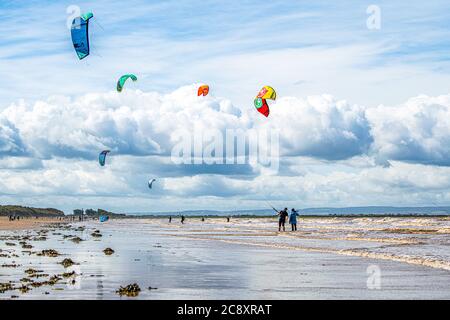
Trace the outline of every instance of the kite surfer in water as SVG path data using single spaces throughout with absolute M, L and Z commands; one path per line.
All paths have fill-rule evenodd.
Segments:
M 279 211 L 276 209 L 271 205 L 269 206 L 276 212 L 279 217 L 279 232 L 281 232 L 281 228 L 283 227 L 283 231 L 285 231 L 285 226 L 286 220 L 289 215 L 288 213 L 288 209 L 287 208 L 283 209 L 285 210 Z
M 299 216 L 298 211 L 297 211 L 293 208 L 292 207 L 291 214 L 289 217 L 289 223 L 291 224 L 292 230 L 293 231 L 297 231 L 297 216 Z
M 281 232 L 281 226 L 283 229 L 284 232 L 285 230 L 285 226 L 286 220 L 289 215 L 287 211 L 289 210 L 286 207 L 285 209 L 281 211 L 278 213 L 279 219 L 279 232 Z

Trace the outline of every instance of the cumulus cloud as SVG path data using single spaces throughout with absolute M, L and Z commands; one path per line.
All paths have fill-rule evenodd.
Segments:
M 74 98 L 54 97 L 32 103 L 20 101 L 0 112 L 0 193 L 2 198 L 8 197 L 36 199 L 41 196 L 54 199 L 69 207 L 71 199 L 80 204 L 92 203 L 93 199 L 107 199 L 111 209 L 121 207 L 126 203 L 115 199 L 136 198 L 136 210 L 142 210 L 148 206 L 158 210 L 158 204 L 187 198 L 198 199 L 189 203 L 193 206 L 208 203 L 222 207 L 227 205 L 226 198 L 244 202 L 243 207 L 269 198 L 274 201 L 301 202 L 310 205 L 321 205 L 414 204 L 450 201 L 449 158 L 448 142 L 450 137 L 450 96 L 431 97 L 421 96 L 411 99 L 399 106 L 363 107 L 324 94 L 305 98 L 283 97 L 271 104 L 271 115 L 267 120 L 251 107 L 239 108 L 228 99 L 211 95 L 200 98 L 196 96 L 197 83 L 166 94 L 128 90 L 120 94 L 115 92 L 93 93 Z M 224 135 L 229 128 L 239 131 L 265 130 L 278 133 L 280 140 L 280 170 L 275 174 L 252 162 L 238 165 L 175 164 L 171 158 L 171 151 L 179 142 L 179 131 L 189 135 L 199 132 L 208 132 L 211 128 Z M 99 152 L 104 149 L 112 150 L 106 167 L 100 168 L 96 160 Z M 148 191 L 147 181 L 151 178 L 158 178 L 156 190 Z M 376 165 L 390 161 L 390 167 Z
M 24 155 L 26 152 L 26 148 L 23 144 L 20 135 L 19 130 L 5 117 L 0 115 L 0 157 L 7 155 L 11 156 L 20 155 Z
M 242 130 L 255 129 L 279 131 L 282 156 L 309 156 L 331 160 L 348 158 L 365 153 L 372 142 L 369 125 L 362 106 L 350 105 L 344 101 L 337 101 L 329 95 L 310 97 L 305 99 L 293 98 L 282 98 L 272 106 L 272 115 L 270 119 L 261 118 L 252 107 L 242 110 L 234 106 L 230 100 L 216 97 L 198 98 L 195 93 L 197 84 L 181 88 L 169 94 L 163 95 L 155 92 L 127 91 L 122 94 L 114 92 L 87 95 L 74 99 L 62 97 L 55 97 L 29 104 L 22 101 L 9 107 L 1 113 L 20 133 L 20 137 L 34 153 L 36 157 L 47 159 L 57 157 L 94 159 L 99 150 L 110 149 L 116 154 L 140 156 L 157 155 L 169 155 L 177 141 L 177 132 L 205 132 L 212 129 L 219 130 L 225 137 L 225 130 Z
M 36 159 L 71 158 L 95 159 L 101 150 L 110 149 L 115 156 L 126 155 L 141 157 L 150 156 L 168 157 L 180 140 L 180 135 L 191 135 L 216 130 L 225 138 L 227 130 L 233 129 L 245 133 L 251 130 L 265 130 L 280 134 L 280 157 L 295 157 L 299 156 L 332 161 L 368 156 L 374 158 L 377 163 L 386 163 L 390 160 L 446 165 L 450 165 L 450 149 L 448 143 L 450 136 L 450 96 L 431 97 L 420 96 L 398 106 L 365 107 L 338 100 L 329 95 L 321 95 L 304 98 L 282 97 L 271 105 L 271 115 L 269 119 L 262 118 L 252 107 L 239 109 L 229 99 L 211 96 L 198 98 L 195 94 L 198 84 L 182 87 L 168 94 L 127 90 L 121 94 L 114 92 L 88 94 L 73 99 L 59 96 L 32 103 L 20 101 L 0 112 L 0 155 L 7 156 L 23 155 L 28 152 Z M 199 169 L 192 172 L 219 173 L 228 171 L 217 168 Z M 207 145 L 208 141 L 202 141 L 203 148 Z
M 258 126 L 266 126 L 273 130 L 279 130 L 281 141 L 281 155 L 288 156 L 308 156 L 330 160 L 346 159 L 366 153 L 373 141 L 370 131 L 370 125 L 365 116 L 365 110 L 362 106 L 352 105 L 343 100 L 338 101 L 328 94 L 301 99 L 292 97 L 282 98 L 271 107 L 272 116 L 267 123 L 258 122 Z
M 399 106 L 379 106 L 375 108 L 371 108 L 366 111 L 367 117 L 371 124 L 371 131 L 374 141 L 372 147 L 372 151 L 375 156 L 381 159 L 388 160 L 396 160 L 427 164 L 443 165 L 448 166 L 450 163 L 450 95 L 435 97 L 430 97 L 423 95 L 411 99 Z
M 1 113 L 14 127 L 9 126 L 2 130 L 8 134 L 10 142 L 3 149 L 12 153 L 18 149 L 14 143 L 14 133 L 20 132 L 20 136 L 36 157 L 47 159 L 54 157 L 79 158 L 93 159 L 102 149 L 110 149 L 115 154 L 140 156 L 153 155 L 168 155 L 174 143 L 174 132 L 183 129 L 189 131 L 195 130 L 202 131 L 212 127 L 222 129 L 242 126 L 242 120 L 239 116 L 240 112 L 227 99 L 212 98 L 200 99 L 194 94 L 196 85 L 181 88 L 167 95 L 162 95 L 154 92 L 128 91 L 121 94 L 114 92 L 85 95 L 74 100 L 64 97 L 54 97 L 30 105 L 22 101 L 7 108 Z

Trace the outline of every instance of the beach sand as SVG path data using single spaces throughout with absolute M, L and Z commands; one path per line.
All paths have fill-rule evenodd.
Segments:
M 306 218 L 299 220 L 299 232 L 277 232 L 277 218 L 233 218 L 229 224 L 224 218 L 207 218 L 205 222 L 188 217 L 183 226 L 177 217 L 170 225 L 166 219 L 144 219 L 112 220 L 106 223 L 88 222 L 47 226 L 30 230 L 18 230 L 0 231 L 0 281 L 7 290 L 0 294 L 0 299 L 450 299 L 450 236 L 450 220 L 446 218 Z M 137 297 L 130 298 L 116 294 L 119 287 L 137 283 L 142 290 Z M 56 257 L 40 256 L 43 249 L 53 249 L 62 255 Z M 65 268 L 59 263 L 65 259 L 72 259 L 75 265 Z M 38 271 L 36 277 L 25 272 L 31 268 Z M 115 251 L 111 256 L 102 251 L 108 247 Z M 23 244 L 33 247 L 24 249 Z
M 50 223 L 57 223 L 62 222 L 57 218 L 39 218 L 37 219 L 33 217 L 27 218 L 29 217 L 22 218 L 21 216 L 20 220 L 10 221 L 8 217 L 0 216 L 0 230 L 21 230 L 34 229 Z

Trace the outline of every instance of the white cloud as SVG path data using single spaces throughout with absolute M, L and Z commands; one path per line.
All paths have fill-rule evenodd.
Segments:
M 163 154 L 169 155 L 174 143 L 174 133 L 178 130 L 190 131 L 194 130 L 203 131 L 212 127 L 222 130 L 242 127 L 245 118 L 240 118 L 240 111 L 232 106 L 229 100 L 216 98 L 197 98 L 196 93 L 197 85 L 191 85 L 177 90 L 167 95 L 162 95 L 154 92 L 146 93 L 139 91 L 126 91 L 121 94 L 114 92 L 99 94 L 88 94 L 73 100 L 65 97 L 53 97 L 30 105 L 22 101 L 7 108 L 1 114 L 11 125 L 1 127 L 4 135 L 8 134 L 7 145 L 3 146 L 4 153 L 9 150 L 13 153 L 18 147 L 14 142 L 18 138 L 13 134 L 20 131 L 20 137 L 36 157 L 45 159 L 57 156 L 69 158 L 86 158 L 93 159 L 101 150 L 109 149 L 115 154 L 125 154 L 139 156 Z
M 25 147 L 22 143 L 19 131 L 7 118 L 0 115 L 0 157 L 3 155 L 7 155 L 11 156 L 23 154 L 26 152 Z
M 328 95 L 321 95 L 302 99 L 290 97 L 282 98 L 271 106 L 271 119 L 266 123 L 258 122 L 258 127 L 268 127 L 273 130 L 279 130 L 281 141 L 281 156 L 308 156 L 332 160 L 345 159 L 363 154 L 369 149 L 372 139 L 369 131 L 371 126 L 365 117 L 365 110 L 362 106 L 351 105 L 344 101 L 338 101 Z
M 416 163 L 443 165 L 447 166 L 450 165 L 450 95 L 435 97 L 430 97 L 423 95 L 411 99 L 399 106 L 382 106 L 368 109 L 366 113 L 372 127 L 371 133 L 374 139 L 372 150 L 376 157 L 386 160 L 398 160 Z
M 313 96 L 305 98 L 283 97 L 271 104 L 271 115 L 267 120 L 251 106 L 246 109 L 237 109 L 229 99 L 216 97 L 212 94 L 207 97 L 196 97 L 197 84 L 183 87 L 167 94 L 131 90 L 131 85 L 123 92 L 93 93 L 74 98 L 58 96 L 31 103 L 20 101 L 0 112 L 0 200 L 39 204 L 46 199 L 67 209 L 77 206 L 87 207 L 100 200 L 110 209 L 118 211 L 175 210 L 181 201 L 184 208 L 198 208 L 202 205 L 217 208 L 260 206 L 261 201 L 266 199 L 295 206 L 396 205 L 413 205 L 450 203 L 450 171 L 448 143 L 450 136 L 450 96 L 431 97 L 420 96 L 394 107 L 382 106 L 371 108 L 351 104 L 328 95 Z M 179 130 L 203 132 L 212 128 L 223 132 L 227 129 L 260 129 L 279 130 L 282 156 L 279 175 L 269 174 L 256 165 L 232 166 L 222 165 L 175 165 L 170 158 L 172 148 L 177 142 L 173 135 Z M 100 168 L 97 162 L 97 154 L 104 149 L 112 150 L 106 167 Z M 150 191 L 147 187 L 148 178 L 158 178 L 155 189 Z M 384 167 L 375 165 L 381 160 L 392 162 L 390 166 Z
M 37 158 L 47 159 L 52 157 L 81 158 L 93 159 L 101 150 L 110 149 L 117 155 L 147 156 L 152 155 L 170 155 L 172 148 L 177 142 L 176 135 L 177 131 L 194 132 L 204 132 L 215 128 L 224 134 L 227 129 L 236 129 L 278 130 L 280 134 L 282 156 L 310 156 L 325 159 L 345 159 L 364 154 L 372 142 L 363 107 L 349 104 L 344 101 L 338 101 L 329 95 L 315 96 L 303 99 L 286 97 L 271 105 L 272 114 L 269 119 L 264 118 L 251 106 L 243 111 L 234 107 L 230 100 L 212 96 L 197 98 L 196 91 L 198 84 L 189 85 L 165 95 L 154 92 L 145 93 L 140 91 L 128 90 L 121 94 L 114 92 L 85 95 L 75 99 L 55 97 L 29 105 L 22 101 L 7 108 L 0 114 L 20 132 L 20 137 Z

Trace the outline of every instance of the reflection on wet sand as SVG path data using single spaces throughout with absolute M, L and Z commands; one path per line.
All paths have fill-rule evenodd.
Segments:
M 124 299 L 261 298 L 375 298 L 397 297 L 399 288 L 410 288 L 402 293 L 419 298 L 450 297 L 448 286 L 450 264 L 449 241 L 450 220 L 441 218 L 324 218 L 299 218 L 298 232 L 278 232 L 275 218 L 234 218 L 230 224 L 225 218 L 187 219 L 184 224 L 168 224 L 165 219 L 145 219 L 113 220 L 104 224 L 94 222 L 45 224 L 35 229 L 0 231 L 0 299 Z M 384 290 L 383 295 L 366 291 L 366 268 L 375 262 L 386 276 L 398 274 L 413 276 L 416 280 L 413 286 L 403 277 L 390 278 L 389 291 Z M 299 276 L 287 277 L 281 270 L 290 270 Z

